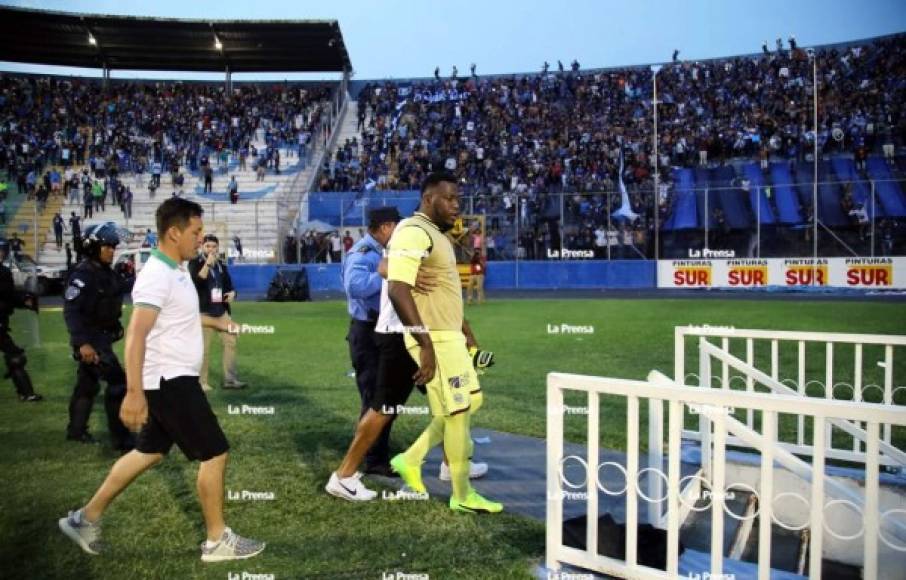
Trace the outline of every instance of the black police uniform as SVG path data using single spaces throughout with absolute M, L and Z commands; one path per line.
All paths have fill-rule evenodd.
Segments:
M 86 258 L 77 265 L 69 277 L 64 296 L 64 318 L 69 332 L 74 358 L 78 360 L 77 381 L 69 406 L 69 424 L 67 428 L 67 438 L 72 440 L 91 441 L 88 431 L 88 421 L 101 378 L 107 383 L 104 400 L 108 425 L 114 449 L 126 450 L 134 446 L 134 438 L 119 418 L 120 407 L 126 393 L 126 375 L 112 348 L 113 343 L 121 339 L 124 333 L 120 320 L 122 308 L 123 281 L 109 266 L 101 264 L 96 258 Z M 97 364 L 82 362 L 79 350 L 83 344 L 90 344 L 97 353 L 100 360 Z
M 24 350 L 17 345 L 9 334 L 9 319 L 15 308 L 24 306 L 24 302 L 15 289 L 12 274 L 9 268 L 0 263 L 0 349 L 4 354 L 7 370 L 7 375 L 12 381 L 21 400 L 26 401 L 41 401 L 40 395 L 35 394 L 30 377 L 25 368 L 27 360 Z

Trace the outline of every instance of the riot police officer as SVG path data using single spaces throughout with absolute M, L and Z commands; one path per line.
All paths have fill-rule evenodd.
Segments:
M 369 231 L 350 248 L 343 266 L 343 285 L 346 293 L 348 310 L 351 320 L 347 339 L 361 402 L 360 419 L 368 410 L 375 394 L 378 371 L 379 352 L 375 336 L 375 328 L 379 312 L 382 281 L 378 268 L 383 252 L 392 232 L 380 227 L 387 223 L 395 224 L 402 220 L 397 208 L 392 206 L 372 209 L 369 214 Z M 364 472 L 369 474 L 395 476 L 389 465 L 389 439 L 392 423 L 388 423 L 366 455 L 364 462 Z
M 30 377 L 25 367 L 27 360 L 25 351 L 15 343 L 9 333 L 9 318 L 16 307 L 24 307 L 37 311 L 37 297 L 27 294 L 23 297 L 16 292 L 11 270 L 3 263 L 11 250 L 9 244 L 4 238 L 0 242 L 0 349 L 4 354 L 7 370 L 6 376 L 11 379 L 17 391 L 20 401 L 27 402 L 38 402 L 42 400 L 42 396 L 34 392 Z
M 120 240 L 113 224 L 98 224 L 84 230 L 82 244 L 85 257 L 74 269 L 68 279 L 64 295 L 64 317 L 69 333 L 74 359 L 78 361 L 77 381 L 69 406 L 69 424 L 67 428 L 67 439 L 87 443 L 96 442 L 88 431 L 88 419 L 102 378 L 107 384 L 104 400 L 106 415 L 113 447 L 121 451 L 127 451 L 135 446 L 133 436 L 120 420 L 119 410 L 126 393 L 126 375 L 112 348 L 113 343 L 121 339 L 124 333 L 120 320 L 122 308 L 123 281 L 111 268 L 115 248 Z

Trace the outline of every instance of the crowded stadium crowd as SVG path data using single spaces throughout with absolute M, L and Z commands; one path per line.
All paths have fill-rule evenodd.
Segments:
M 818 142 L 820 155 L 850 154 L 859 163 L 872 153 L 891 158 L 906 134 L 903 106 L 906 95 L 906 35 L 860 44 L 803 51 L 793 40 L 754 55 L 703 61 L 672 61 L 657 70 L 645 66 L 583 71 L 577 62 L 535 74 L 480 77 L 435 74 L 431 80 L 372 82 L 358 92 L 357 131 L 325 159 L 315 186 L 320 191 L 416 190 L 429 172 L 444 168 L 459 178 L 469 213 L 487 215 L 488 257 L 542 259 L 550 249 L 564 245 L 601 255 L 605 246 L 646 248 L 653 236 L 655 213 L 662 224 L 671 214 L 671 167 L 711 166 L 741 159 L 751 161 L 808 160 L 814 147 L 812 63 L 819 77 Z M 119 172 L 148 173 L 151 187 L 160 186 L 160 173 L 169 173 L 175 188 L 183 185 L 183 171 L 205 177 L 205 191 L 209 191 L 211 167 L 280 171 L 280 150 L 301 151 L 322 129 L 333 88 L 327 85 L 247 84 L 228 91 L 219 83 L 116 81 L 106 86 L 99 80 L 56 77 L 0 76 L 0 166 L 10 190 L 36 197 L 41 208 L 49 195 L 85 185 L 65 167 L 87 165 L 103 186 Z M 326 235 L 300 230 L 296 255 L 323 260 L 332 252 Z M 602 230 L 621 203 L 620 180 L 637 219 Z M 658 93 L 658 196 L 653 183 L 653 83 L 655 73 Z
M 99 178 L 110 172 L 177 173 L 183 169 L 194 172 L 205 165 L 238 162 L 241 169 L 263 161 L 272 166 L 278 147 L 300 150 L 318 129 L 331 88 L 326 86 L 310 86 L 253 84 L 237 86 L 229 93 L 219 84 L 164 82 L 114 82 L 105 87 L 100 80 L 71 78 L 0 76 L 0 170 L 6 169 L 10 182 L 31 190 L 47 166 L 89 165 Z M 262 129 L 267 148 L 258 152 L 253 143 L 258 129 Z
M 321 191 L 414 190 L 430 170 L 445 168 L 460 178 L 463 192 L 474 197 L 470 211 L 498 216 L 509 225 L 518 218 L 534 242 L 524 246 L 531 255 L 559 232 L 548 233 L 545 218 L 560 218 L 559 193 L 566 192 L 565 211 L 577 227 L 567 233 L 579 244 L 593 246 L 595 231 L 620 204 L 618 173 L 623 155 L 623 177 L 634 211 L 641 217 L 627 234 L 642 240 L 653 226 L 653 177 L 652 71 L 648 66 L 583 72 L 576 63 L 568 70 L 549 71 L 546 65 L 540 74 L 491 77 L 435 78 L 428 81 L 371 83 L 358 94 L 359 136 L 344 143 L 324 165 L 318 185 Z M 669 182 L 670 167 L 718 164 L 739 158 L 763 161 L 809 159 L 814 145 L 812 59 L 816 60 L 819 82 L 818 139 L 820 155 L 850 153 L 858 161 L 873 153 L 891 157 L 906 133 L 903 105 L 906 98 L 906 36 L 900 35 L 867 44 L 805 51 L 792 41 L 756 55 L 705 61 L 674 61 L 657 71 L 659 111 L 658 152 L 661 181 Z M 670 213 L 668 183 L 664 183 L 658 203 L 661 221 Z

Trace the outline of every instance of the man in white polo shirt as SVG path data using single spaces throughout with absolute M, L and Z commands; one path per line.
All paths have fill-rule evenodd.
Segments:
M 135 449 L 118 460 L 92 499 L 82 508 L 59 520 L 60 529 L 87 553 L 100 554 L 100 518 L 111 502 L 138 476 L 159 462 L 175 443 L 189 459 L 200 461 L 197 488 L 207 530 L 207 541 L 201 544 L 201 560 L 211 562 L 250 558 L 264 550 L 265 543 L 241 537 L 226 526 L 223 517 L 224 475 L 229 445 L 198 381 L 203 354 L 202 320 L 199 313 L 197 293 L 183 262 L 195 256 L 201 243 L 202 207 L 186 199 L 174 197 L 161 204 L 156 213 L 159 247 L 138 275 L 133 291 L 133 310 L 126 336 L 125 356 L 127 380 L 127 393 L 120 410 L 120 418 L 127 427 L 139 432 Z M 212 319 L 205 322 L 224 332 L 238 332 L 238 325 L 225 319 Z

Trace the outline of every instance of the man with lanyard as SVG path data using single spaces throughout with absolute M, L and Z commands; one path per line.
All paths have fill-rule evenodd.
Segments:
M 204 237 L 201 254 L 187 264 L 197 291 L 202 317 L 222 319 L 229 324 L 231 313 L 230 306 L 236 295 L 227 267 L 218 259 L 219 241 L 215 235 L 209 233 Z M 228 332 L 218 332 L 211 326 L 206 326 L 204 330 L 204 355 L 200 375 L 200 379 L 203 390 L 208 391 L 212 390 L 208 382 L 211 339 L 216 331 L 219 335 L 223 346 L 223 389 L 241 389 L 247 385 L 237 378 L 236 359 L 237 336 Z
M 200 462 L 197 477 L 197 488 L 208 539 L 201 544 L 201 561 L 212 562 L 251 558 L 265 549 L 264 543 L 239 536 L 225 525 L 223 510 L 225 470 L 230 446 L 201 387 L 198 375 L 203 355 L 202 327 L 217 324 L 216 329 L 236 333 L 238 324 L 220 319 L 202 318 L 199 312 L 198 297 L 183 262 L 197 255 L 203 229 L 202 208 L 196 203 L 180 198 L 170 198 L 157 209 L 156 221 L 161 243 L 138 275 L 132 294 L 134 307 L 126 335 L 125 357 L 128 381 L 127 392 L 120 414 L 124 424 L 132 430 L 139 430 L 135 449 L 120 458 L 89 502 L 57 521 L 61 531 L 87 553 L 97 556 L 101 551 L 101 518 L 110 504 L 140 475 L 161 461 L 175 443 L 189 460 Z
M 396 207 L 383 207 L 370 210 L 368 233 L 353 245 L 346 257 L 343 269 L 343 285 L 347 296 L 348 308 L 351 320 L 347 339 L 361 402 L 360 420 L 371 407 L 375 392 L 378 371 L 379 353 L 375 337 L 375 327 L 379 313 L 382 278 L 378 270 L 384 247 L 401 217 Z M 393 473 L 389 466 L 389 437 L 392 424 L 388 422 L 366 455 L 364 473 L 391 476 Z

